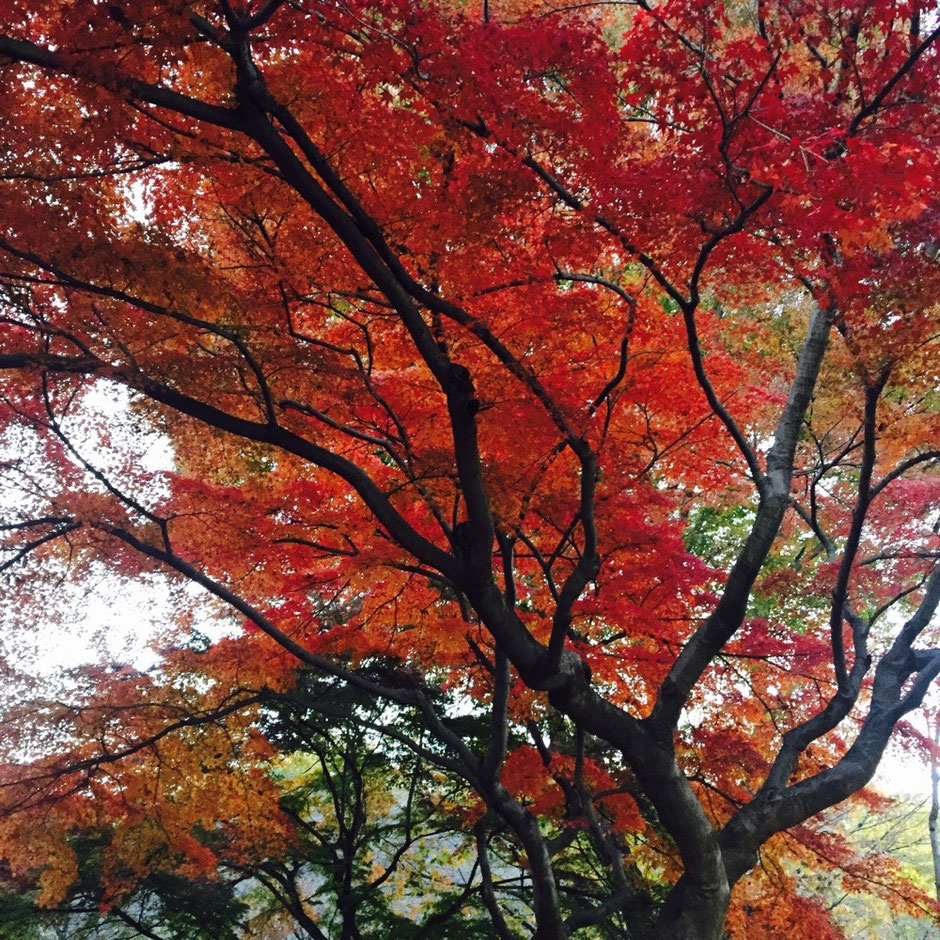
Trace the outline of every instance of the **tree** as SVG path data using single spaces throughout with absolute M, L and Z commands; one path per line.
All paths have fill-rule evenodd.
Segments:
M 39 903 L 55 908 L 85 884 L 104 917 L 178 910 L 185 885 L 237 899 L 238 877 L 255 879 L 310 936 L 368 936 L 353 909 L 430 937 L 485 922 L 488 935 L 721 937 L 834 930 L 822 907 L 795 889 L 785 858 L 832 842 L 811 820 L 867 785 L 897 723 L 921 704 L 940 669 L 934 621 L 938 600 L 938 206 L 937 9 L 916 0 L 571 4 L 133 0 L 3 6 L 0 250 L 6 636 L 68 617 L 68 585 L 103 578 L 110 588 L 160 575 L 197 586 L 241 625 L 210 644 L 193 637 L 206 608 L 180 590 L 152 672 L 107 665 L 77 673 L 52 696 L 13 654 L 5 668 L 21 699 L 8 709 L 2 845 L 10 884 L 41 882 Z M 435 827 L 453 834 L 437 851 L 473 857 L 459 884 L 418 893 L 434 911 L 407 918 L 372 883 Z M 292 752 L 315 755 L 334 819 L 302 812 L 276 767 Z M 315 919 L 310 837 L 333 859 L 333 896 L 345 915 L 325 932 Z M 141 453 L 157 439 L 172 451 L 172 470 L 148 470 Z M 385 785 L 396 804 L 371 816 L 364 793 Z M 361 858 L 336 846 L 373 825 Z M 784 893 L 759 925 L 761 898 Z M 139 920 L 138 935 L 169 936 Z M 375 750 L 389 755 L 384 785 Z

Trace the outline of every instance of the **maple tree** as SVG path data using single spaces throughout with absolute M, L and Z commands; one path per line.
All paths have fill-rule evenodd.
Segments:
M 0 843 L 4 878 L 50 910 L 69 902 L 149 936 L 144 914 L 218 937 L 242 914 L 237 886 L 249 878 L 280 917 L 311 936 L 673 936 L 839 935 L 823 904 L 797 889 L 799 864 L 831 866 L 855 886 L 880 865 L 879 891 L 905 912 L 936 914 L 930 898 L 884 860 L 858 853 L 817 815 L 866 787 L 896 727 L 930 753 L 905 722 L 940 673 L 935 617 L 940 591 L 938 303 L 938 8 L 915 0 L 679 0 L 573 4 L 380 0 L 128 0 L 42 3 L 4 3 L 0 39 L 0 319 L 5 636 L 69 618 L 64 582 L 124 584 L 162 577 L 197 586 L 214 605 L 177 592 L 152 671 L 103 664 L 74 672 L 55 696 L 12 654 L 4 669 L 20 699 L 6 708 Z M 239 629 L 197 642 L 200 617 L 234 615 Z M 172 452 L 172 469 L 153 469 L 142 456 L 155 441 Z M 421 900 L 409 914 L 391 888 Z

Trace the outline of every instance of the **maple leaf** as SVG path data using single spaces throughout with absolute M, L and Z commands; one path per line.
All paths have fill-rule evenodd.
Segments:
M 838 934 L 838 923 L 799 868 L 835 874 L 855 893 L 873 873 L 911 916 L 937 916 L 902 863 L 865 851 L 819 814 L 863 791 L 896 728 L 925 758 L 936 756 L 905 722 L 930 696 L 937 675 L 940 268 L 937 24 L 909 2 L 733 4 L 688 0 L 652 4 L 355 0 L 343 4 L 142 0 L 76 5 L 50 0 L 31 8 L 3 3 L 0 64 L 0 505 L 4 758 L 0 791 L 0 878 L 13 892 L 87 927 L 159 932 L 160 917 L 206 935 L 434 935 L 567 937 L 581 930 L 698 937 Z M 125 586 L 141 581 L 165 591 L 165 618 L 142 663 L 101 643 L 101 660 L 52 677 L 31 660 L 30 636 L 75 629 L 89 590 L 136 620 Z

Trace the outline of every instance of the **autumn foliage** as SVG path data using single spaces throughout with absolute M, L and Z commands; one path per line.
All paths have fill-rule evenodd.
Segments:
M 897 725 L 922 704 L 939 672 L 940 484 L 938 7 L 915 0 L 635 0 L 631 3 L 255 0 L 0 3 L 0 521 L 5 698 L 0 786 L 0 876 L 13 911 L 133 937 L 503 937 L 841 937 L 838 915 L 800 876 L 825 869 L 848 892 L 875 892 L 900 914 L 936 919 L 937 906 L 898 861 L 860 849 L 825 813 L 850 796 L 876 817 L 889 802 L 865 789 Z M 85 589 L 135 618 L 134 583 L 166 594 L 150 654 L 49 675 L 30 661 L 30 634 L 65 635 Z

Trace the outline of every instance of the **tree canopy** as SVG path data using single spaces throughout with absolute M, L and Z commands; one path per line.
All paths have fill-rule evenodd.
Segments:
M 826 869 L 849 891 L 874 891 L 905 916 L 937 917 L 936 904 L 896 863 L 849 839 L 827 811 L 850 796 L 876 817 L 886 801 L 865 789 L 896 729 L 915 752 L 934 747 L 907 722 L 939 674 L 940 528 L 940 211 L 938 6 L 918 0 L 682 0 L 571 3 L 511 0 L 138 0 L 3 2 L 0 23 L 0 523 L 5 694 L 0 782 L 0 915 L 25 932 L 57 915 L 79 936 L 106 925 L 113 936 L 180 937 L 840 937 L 837 918 L 800 871 Z M 134 584 L 162 585 L 167 597 L 151 666 L 103 660 L 50 679 L 26 655 L 29 633 L 60 637 L 92 585 L 134 621 Z

